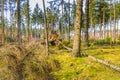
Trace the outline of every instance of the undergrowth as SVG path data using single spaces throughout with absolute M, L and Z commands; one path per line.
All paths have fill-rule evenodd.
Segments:
M 39 44 L 35 43 L 31 43 L 31 44 L 28 45 L 28 44 L 22 47 L 19 47 L 15 45 L 8 45 L 1 47 L 0 48 L 0 80 L 120 80 L 120 75 L 117 71 L 110 69 L 110 68 L 96 62 L 87 57 L 76 58 L 72 56 L 72 53 L 67 52 L 60 50 L 57 48 L 52 47 L 53 51 L 50 51 L 55 54 L 51 54 L 48 56 L 45 55 L 45 48 Z M 97 58 L 102 59 L 120 67 L 120 61 L 119 63 L 120 57 L 119 51 L 120 53 L 120 46 L 114 46 L 110 47 L 108 46 L 104 46 L 98 47 L 100 46 L 95 46 L 92 48 L 90 48 L 86 50 L 83 49 L 85 53 L 92 55 Z M 65 45 L 71 45 L 67 42 L 64 42 Z

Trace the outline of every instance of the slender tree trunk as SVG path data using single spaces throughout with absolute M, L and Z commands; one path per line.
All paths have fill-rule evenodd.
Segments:
M 45 32 L 46 42 L 45 40 L 46 44 L 46 54 L 48 55 L 49 50 L 48 41 L 48 33 L 47 20 L 46 15 L 45 4 L 44 0 L 43 0 L 43 4 L 44 14 L 44 24 Z
M 34 30 L 34 37 L 36 41 L 37 38 L 37 23 Z
M 86 4 L 85 13 L 85 44 L 88 48 L 89 46 L 89 39 L 88 41 L 89 37 L 88 33 L 89 23 L 89 0 L 86 0 Z
M 54 20 L 52 20 L 52 28 L 51 26 L 52 29 L 50 30 L 54 30 Z
M 110 10 L 110 39 L 111 37 L 110 42 L 110 46 L 112 46 L 112 36 L 113 38 L 112 34 L 113 36 L 112 31 L 112 21 L 111 12 L 111 8 Z M 111 7 L 112 1 L 110 0 L 110 9 Z
M 4 15 L 4 0 L 2 0 L 2 44 L 5 45 L 5 28 Z
M 65 28 L 64 26 L 65 34 L 65 39 L 67 40 L 68 39 L 67 34 L 67 24 L 64 24 Z
M 62 30 L 61 19 L 59 22 L 59 35 L 62 36 Z
M 106 31 L 105 26 L 105 11 L 103 11 L 103 30 L 104 28 L 103 33 L 103 39 L 105 39 L 105 35 Z
M 92 22 L 93 18 L 92 13 L 91 14 L 91 19 L 90 17 L 91 25 L 92 29 L 93 27 L 93 33 L 94 41 L 96 39 L 95 36 L 95 26 L 93 26 L 93 20 Z
M 18 33 L 18 38 L 17 39 L 19 47 L 20 46 L 22 42 L 21 35 L 21 21 L 20 8 L 20 0 L 17 0 L 17 21 Z
M 75 14 L 74 14 L 72 19 L 73 21 L 72 27 L 73 25 L 74 27 L 75 19 Z M 75 8 L 76 7 L 75 0 L 73 0 L 73 6 L 71 7 Z M 73 10 L 74 10 L 74 9 L 73 8 Z M 75 9 L 75 11 L 76 11 L 76 10 Z
M 10 23 L 11 21 L 10 25 L 11 23 L 10 28 L 10 36 L 13 40 L 13 31 L 12 18 L 12 4 L 10 0 L 9 0 L 10 10 Z
M 68 0 L 69 6 L 69 22 L 68 33 L 69 34 L 68 37 L 69 43 L 70 41 L 70 0 Z
M 62 35 L 60 36 L 63 36 L 64 32 L 64 21 L 63 17 L 64 9 L 64 0 L 62 0 L 62 6 L 61 4 L 62 12 L 62 18 L 61 27 Z
M 17 0 L 17 22 L 18 32 L 18 36 L 17 40 L 18 42 L 18 46 L 21 47 L 22 43 L 21 30 L 21 21 L 20 8 L 20 0 Z M 23 76 L 21 72 L 17 70 L 19 77 L 18 75 L 18 80 L 22 80 L 23 78 Z
M 82 56 L 81 51 L 81 34 L 82 20 L 82 4 L 83 0 L 77 0 L 76 14 L 76 18 L 74 30 L 75 32 L 74 33 L 74 37 L 73 50 L 73 55 L 76 57 Z
M 5 26 L 5 42 L 7 45 L 7 40 L 8 42 L 7 37 L 8 35 L 9 37 L 8 32 L 9 34 L 8 29 L 8 24 L 6 19 Z M 8 11 L 6 9 L 6 18 L 8 14 L 7 13 Z
M 103 34 L 102 29 L 102 19 L 100 17 L 100 39 L 102 39 L 102 34 L 103 36 L 102 32 Z
M 115 5 L 116 0 L 114 0 L 114 43 L 116 43 L 116 3 Z
M 107 37 L 109 37 L 109 24 L 107 24 Z
M 95 33 L 96 35 L 95 27 L 94 25 L 94 40 L 96 40 L 96 36 Z
M 117 19 L 117 37 L 119 37 L 118 30 L 119 32 L 119 24 L 118 26 L 119 22 L 119 19 Z
M 27 0 L 27 30 L 28 36 L 27 34 L 28 39 L 28 43 L 30 40 L 30 24 L 29 26 L 30 22 L 30 18 L 29 9 L 29 0 Z

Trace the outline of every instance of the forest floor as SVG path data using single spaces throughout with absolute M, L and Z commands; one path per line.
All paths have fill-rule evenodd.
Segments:
M 50 46 L 50 55 L 48 56 L 45 55 L 45 48 L 41 45 L 38 43 L 33 42 L 32 44 L 26 45 L 22 47 L 21 48 L 15 45 L 8 45 L 0 47 L 0 80 L 16 80 L 20 79 L 25 80 L 120 80 L 120 72 L 117 71 L 112 69 L 109 67 L 92 60 L 91 58 L 87 57 L 81 57 L 77 58 L 73 57 L 72 53 L 68 51 L 65 49 L 58 49 L 58 47 L 54 47 Z M 117 46 L 108 47 L 110 46 L 95 46 L 91 48 L 87 49 L 82 48 L 83 52 L 91 55 L 99 59 L 101 59 L 105 61 L 120 67 L 120 45 L 115 45 Z
M 66 52 L 63 50 L 56 52 L 59 54 L 54 54 L 50 55 L 52 56 L 57 60 L 58 60 L 61 66 L 60 70 L 50 73 L 58 80 L 120 80 L 120 72 L 118 72 L 114 70 L 109 67 L 94 61 L 88 57 L 75 58 L 73 57 L 71 52 Z M 113 47 L 105 46 L 96 46 L 92 49 L 90 49 L 84 50 L 84 52 L 93 56 L 99 59 L 101 59 L 105 61 L 115 65 L 119 67 L 120 67 L 120 46 L 111 46 Z M 58 50 L 56 49 L 55 49 L 56 51 Z

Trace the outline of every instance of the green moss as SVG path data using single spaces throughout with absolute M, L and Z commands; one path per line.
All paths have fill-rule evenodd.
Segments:
M 57 54 L 52 55 L 60 62 L 60 66 L 61 66 L 60 70 L 50 73 L 58 80 L 71 80 L 75 79 L 80 80 L 120 80 L 120 74 L 118 72 L 111 69 L 110 68 L 96 62 L 86 57 L 79 58 L 75 58 L 70 54 L 72 53 L 64 53 L 66 52 L 58 54 L 56 55 Z M 93 50 L 86 50 L 85 52 L 93 55 L 98 58 L 105 60 L 108 59 L 108 60 L 112 60 L 113 64 L 114 62 L 113 61 L 117 59 L 119 60 L 118 57 L 115 57 L 116 55 L 109 53 L 112 51 L 114 51 L 114 49 L 103 49 L 101 46 L 100 48 Z M 120 61 L 116 62 L 117 63 L 120 63 L 118 62 Z M 116 51 L 118 49 L 117 47 Z M 115 58 L 113 59 L 111 58 Z

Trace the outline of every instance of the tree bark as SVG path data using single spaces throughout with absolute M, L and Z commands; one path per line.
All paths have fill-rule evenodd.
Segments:
M 60 19 L 59 24 L 59 35 L 62 36 L 62 25 L 60 24 L 62 24 Z
M 46 42 L 45 40 L 46 44 L 46 54 L 48 55 L 49 50 L 48 41 L 48 33 L 47 20 L 46 15 L 45 4 L 44 0 L 43 0 L 43 4 L 44 14 L 44 26 L 45 32 Z
M 112 34 L 113 36 L 112 31 L 112 19 L 111 15 L 112 17 L 111 10 L 111 9 L 110 9 L 110 39 L 111 37 L 110 42 L 110 46 L 112 46 Z M 111 7 L 112 1 L 110 0 L 110 8 L 111 8 Z
M 98 39 L 104 39 L 102 37 L 103 33 L 102 30 L 102 19 L 100 17 L 100 38 Z
M 105 26 L 105 11 L 103 9 L 103 30 L 104 28 L 103 33 L 103 39 L 105 39 L 105 35 L 106 31 Z
M 86 4 L 85 13 L 85 46 L 89 47 L 89 39 L 88 41 L 89 37 L 88 33 L 89 23 L 89 0 L 86 0 Z
M 114 43 L 116 43 L 116 3 L 115 5 L 116 0 L 114 0 Z
M 20 46 L 22 42 L 21 35 L 21 21 L 20 8 L 20 0 L 17 0 L 17 24 L 18 30 L 18 34 L 17 39 L 19 47 Z
M 27 27 L 28 37 L 27 35 L 28 39 L 28 43 L 30 40 L 30 24 L 29 26 L 30 22 L 30 18 L 29 9 L 29 0 L 27 0 Z
M 68 39 L 70 43 L 70 0 L 68 0 L 69 6 L 69 22 L 68 33 Z
M 13 40 L 13 26 L 12 19 L 12 15 L 13 11 L 12 13 L 13 10 L 11 0 L 9 2 L 10 7 L 9 5 L 10 11 L 10 23 L 11 21 L 10 25 L 11 23 L 10 28 L 10 36 Z
M 74 56 L 77 57 L 82 56 L 81 53 L 81 34 L 82 20 L 82 1 L 84 0 L 77 0 L 76 14 L 76 19 L 74 29 L 74 40 L 73 47 L 73 51 L 72 51 Z
M 4 0 L 2 0 L 2 44 L 5 45 L 5 29 L 4 16 Z
M 96 28 L 95 30 L 96 27 L 94 25 L 94 40 L 96 40 Z

